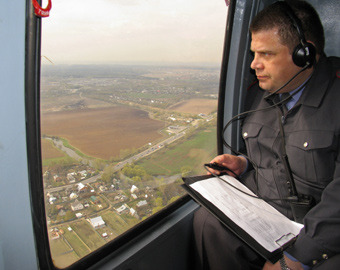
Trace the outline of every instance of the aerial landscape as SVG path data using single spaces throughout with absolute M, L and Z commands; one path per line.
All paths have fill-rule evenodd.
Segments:
M 54 65 L 42 66 L 41 85 L 41 136 L 43 171 L 47 219 L 52 257 L 56 266 L 64 268 L 121 235 L 129 229 L 175 201 L 185 194 L 181 186 L 183 176 L 205 173 L 202 165 L 216 155 L 216 121 L 219 75 L 219 66 L 201 66 L 197 65 L 160 66 L 154 65 Z

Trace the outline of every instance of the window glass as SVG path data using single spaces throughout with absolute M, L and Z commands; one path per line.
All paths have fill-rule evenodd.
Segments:
M 42 29 L 41 82 L 41 136 L 46 212 L 52 258 L 57 267 L 66 267 L 104 245 L 135 225 L 154 214 L 184 195 L 180 185 L 182 176 L 206 173 L 201 165 L 216 156 L 216 119 L 219 77 L 227 9 L 224 1 L 198 0 L 148 0 L 144 1 L 126 0 L 55 0 L 49 17 L 43 19 Z

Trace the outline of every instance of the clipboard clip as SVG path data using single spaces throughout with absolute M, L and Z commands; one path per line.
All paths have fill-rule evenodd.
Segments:
M 283 235 L 275 241 L 278 246 L 280 246 L 282 251 L 289 247 L 290 246 L 294 243 L 296 239 L 296 235 L 292 233 L 288 233 L 288 234 Z

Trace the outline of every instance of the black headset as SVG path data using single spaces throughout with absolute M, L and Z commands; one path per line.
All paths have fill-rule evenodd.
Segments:
M 295 13 L 291 6 L 285 1 L 279 1 L 278 3 L 281 5 L 288 18 L 290 19 L 293 25 L 296 29 L 298 33 L 299 37 L 300 43 L 294 48 L 292 56 L 293 61 L 297 66 L 302 67 L 306 67 L 304 66 L 310 67 L 314 64 L 315 60 L 316 52 L 315 46 L 309 42 L 306 41 L 302 27 L 301 21 L 300 20 Z

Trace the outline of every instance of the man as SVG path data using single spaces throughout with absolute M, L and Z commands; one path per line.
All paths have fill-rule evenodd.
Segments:
M 315 203 L 304 217 L 304 226 L 293 246 L 286 251 L 282 259 L 274 265 L 266 261 L 247 246 L 205 210 L 202 208 L 195 213 L 194 222 L 195 239 L 201 268 L 208 269 L 336 269 L 340 266 L 340 121 L 340 81 L 339 77 L 340 63 L 338 58 L 327 58 L 324 54 L 324 39 L 323 28 L 316 12 L 308 3 L 301 1 L 292 1 L 287 8 L 286 3 L 278 2 L 268 7 L 257 15 L 250 27 L 251 37 L 251 50 L 255 55 L 250 67 L 255 71 L 258 83 L 249 90 L 247 104 L 251 104 L 249 109 L 257 111 L 247 115 L 242 124 L 242 132 L 247 154 L 237 156 L 225 154 L 211 160 L 229 168 L 242 177 L 241 181 L 261 197 L 290 219 L 294 219 L 291 204 L 287 199 L 291 194 L 291 187 L 287 183 L 289 168 L 285 164 L 283 155 L 287 154 L 290 167 L 298 193 L 312 197 Z M 301 46 L 308 49 L 302 49 L 308 59 L 301 64 L 294 56 Z M 284 93 L 290 93 L 291 97 L 285 98 L 281 101 L 277 101 Z M 315 48 L 315 55 L 311 52 Z

